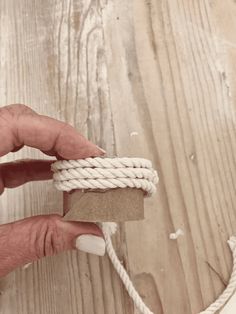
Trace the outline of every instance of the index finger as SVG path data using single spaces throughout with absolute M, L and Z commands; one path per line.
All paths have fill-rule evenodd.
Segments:
M 10 105 L 0 109 L 0 157 L 24 145 L 38 149 L 50 155 L 53 155 L 65 159 L 76 159 L 103 155 L 104 151 L 100 149 L 94 144 L 89 141 L 79 133 L 71 126 L 65 123 L 46 116 L 40 115 L 35 112 L 28 107 L 23 105 Z

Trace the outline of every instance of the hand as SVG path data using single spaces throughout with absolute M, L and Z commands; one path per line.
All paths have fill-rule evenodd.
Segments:
M 97 240 L 101 240 L 102 234 L 101 230 L 94 223 L 64 222 L 60 215 L 53 214 L 51 215 L 44 215 L 27 218 L 16 222 L 0 225 L 0 276 L 4 276 L 15 268 L 46 256 L 53 255 L 66 250 L 75 249 L 76 238 L 84 234 L 95 235 Z M 10 105 L 0 109 L 0 157 L 10 152 L 14 152 L 20 149 L 25 145 L 36 148 L 48 155 L 63 159 L 76 159 L 104 155 L 103 151 L 80 135 L 75 129 L 67 124 L 45 116 L 39 115 L 28 107 L 23 105 Z M 29 160 L 27 161 L 22 161 L 0 164 L 0 194 L 2 194 L 5 188 L 13 188 L 30 181 L 52 179 L 52 174 L 50 168 L 52 161 Z

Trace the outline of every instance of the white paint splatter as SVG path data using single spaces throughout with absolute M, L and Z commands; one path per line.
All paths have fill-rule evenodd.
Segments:
M 130 137 L 137 136 L 138 134 L 138 132 L 134 131 L 130 133 Z
M 175 233 L 171 233 L 169 236 L 169 239 L 174 240 L 176 240 L 179 236 L 183 236 L 184 234 L 183 230 L 182 229 L 178 229 Z
M 195 154 L 193 152 L 189 157 L 191 161 L 194 161 L 195 159 Z

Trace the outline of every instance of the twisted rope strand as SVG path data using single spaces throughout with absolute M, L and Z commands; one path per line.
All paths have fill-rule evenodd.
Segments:
M 156 180 L 156 172 L 151 169 L 143 168 L 132 168 L 106 168 L 105 169 L 101 168 L 79 168 L 63 169 L 57 172 L 55 172 L 53 178 L 57 181 L 61 181 L 75 179 L 99 179 L 104 178 L 108 179 L 119 178 L 137 178 L 141 179 L 142 178 L 146 179 L 150 181 Z
M 144 314 L 154 314 L 145 304 L 139 295 L 134 286 L 127 273 L 125 269 L 118 258 L 116 254 L 113 246 L 111 240 L 111 235 L 108 229 L 110 223 L 103 223 L 102 225 L 102 229 L 104 236 L 106 244 L 106 250 L 109 257 L 114 267 L 122 281 L 129 295 L 133 300 L 135 305 L 140 312 Z
M 152 164 L 149 160 L 141 158 L 127 158 L 129 157 L 121 158 L 105 158 L 97 157 L 95 158 L 90 158 L 75 160 L 63 160 L 55 162 L 52 166 L 52 170 L 55 171 L 63 169 L 78 168 L 124 168 L 128 167 L 137 168 L 146 168 L 150 169 L 152 168 Z
M 145 179 L 120 178 L 115 178 L 117 179 L 75 179 L 64 181 L 54 181 L 54 183 L 57 189 L 63 191 L 69 191 L 75 189 L 106 189 L 121 188 L 125 188 L 127 187 L 141 189 L 148 193 L 148 196 L 156 192 L 156 186 L 151 182 Z
M 235 292 L 236 288 L 236 237 L 231 237 L 229 241 L 228 242 L 230 248 L 232 252 L 233 258 L 233 267 L 230 279 L 227 286 L 221 295 L 218 297 L 216 301 L 211 304 L 208 308 L 198 314 L 213 314 L 223 307 L 233 294 Z

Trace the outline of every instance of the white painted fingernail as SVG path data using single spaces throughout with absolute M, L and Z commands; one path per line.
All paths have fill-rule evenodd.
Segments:
M 85 234 L 87 235 L 82 235 L 77 238 L 76 241 L 76 248 L 84 252 L 93 254 L 97 255 L 102 256 L 105 254 L 105 242 L 103 238 L 97 236 L 91 235 Z
M 25 270 L 31 266 L 29 265 L 32 265 L 31 261 L 30 263 L 28 263 L 22 266 L 22 269 Z
M 105 154 L 106 154 L 106 151 L 102 148 L 97 145 L 96 145 L 99 150 Z

